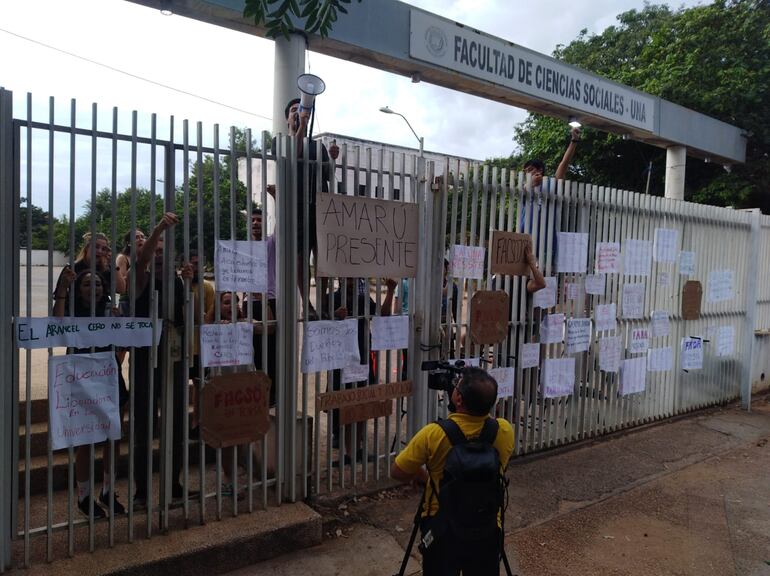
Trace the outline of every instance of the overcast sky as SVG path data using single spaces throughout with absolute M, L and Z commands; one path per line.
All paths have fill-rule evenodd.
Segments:
M 0 85 L 15 92 L 15 113 L 25 113 L 25 92 L 33 92 L 35 105 L 46 111 L 48 96 L 57 97 L 57 121 L 69 124 L 69 98 L 77 98 L 79 121 L 90 125 L 91 102 L 99 103 L 99 129 L 111 130 L 111 107 L 141 111 L 140 119 L 157 112 L 161 134 L 169 116 L 210 125 L 249 127 L 256 132 L 272 127 L 273 42 L 178 16 L 163 16 L 157 11 L 122 0 L 0 0 Z M 481 159 L 509 155 L 513 149 L 513 127 L 525 118 L 526 111 L 405 78 L 310 52 L 307 59 L 309 71 L 324 78 L 328 88 L 319 101 L 315 133 L 326 131 L 416 148 L 415 138 L 399 118 L 382 114 L 377 109 L 385 104 L 405 115 L 419 135 L 424 135 L 426 150 Z M 557 45 L 571 42 L 583 27 L 597 34 L 616 21 L 616 15 L 626 10 L 643 8 L 643 0 L 452 0 L 413 0 L 408 3 L 548 55 Z M 675 7 L 702 4 L 706 1 L 687 0 L 682 2 L 661 2 Z M 121 116 L 120 130 L 130 130 L 129 115 Z

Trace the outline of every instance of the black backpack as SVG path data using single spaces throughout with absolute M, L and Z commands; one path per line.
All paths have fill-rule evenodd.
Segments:
M 500 459 L 494 443 L 499 427 L 497 420 L 487 417 L 478 438 L 467 439 L 457 424 L 449 418 L 437 422 L 448 438 L 452 446 L 447 456 L 438 494 L 439 509 L 431 523 L 435 538 L 447 530 L 457 542 L 474 542 L 493 537 L 498 531 L 497 515 L 503 512 L 507 481 L 500 471 Z M 431 478 L 433 494 L 437 494 Z

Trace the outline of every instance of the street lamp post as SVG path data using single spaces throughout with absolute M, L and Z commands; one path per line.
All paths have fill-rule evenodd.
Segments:
M 412 127 L 408 120 L 404 115 L 392 110 L 388 106 L 384 106 L 379 108 L 380 111 L 387 114 L 395 114 L 401 117 L 405 121 L 412 132 L 419 142 L 419 155 L 422 159 L 423 155 L 424 138 L 417 135 L 415 131 Z

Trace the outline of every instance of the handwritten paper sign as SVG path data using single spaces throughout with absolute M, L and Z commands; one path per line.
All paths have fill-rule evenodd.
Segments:
M 681 251 L 679 257 L 679 275 L 691 276 L 695 275 L 695 252 L 687 251 Z
M 580 286 L 579 282 L 573 281 L 571 282 L 566 282 L 565 285 L 566 296 L 568 300 L 574 301 L 579 299 Z
M 649 345 L 649 330 L 646 328 L 631 328 L 629 351 L 632 354 L 641 354 L 647 352 Z
M 596 244 L 595 265 L 595 272 L 598 274 L 620 273 L 620 244 L 616 242 L 600 242 Z
M 201 364 L 205 367 L 242 365 L 253 364 L 253 325 L 249 322 L 239 322 L 235 324 L 207 324 L 200 326 L 200 335 L 201 341 L 200 346 Z
M 371 335 L 372 337 L 371 350 L 395 350 L 408 348 L 409 338 L 409 316 L 403 315 L 397 316 L 375 316 L 371 318 Z
M 118 367 L 113 351 L 89 354 L 71 354 L 59 356 L 50 356 L 48 361 L 49 427 L 53 450 L 101 442 L 107 439 L 120 440 L 121 430 L 118 391 Z
M 419 233 L 417 204 L 406 203 L 359 196 L 350 196 L 330 193 L 317 195 L 316 208 L 317 243 L 317 275 L 324 277 L 378 277 L 409 278 L 416 277 Z
M 245 241 L 221 240 L 217 239 L 215 245 L 216 289 L 220 292 L 229 291 L 263 293 L 267 292 L 267 251 L 265 242 L 251 240 Z
M 734 353 L 735 327 L 731 325 L 727 325 L 725 326 L 719 326 L 717 333 L 717 356 L 721 357 L 730 356 Z
M 575 357 L 567 357 L 569 358 L 551 359 L 546 359 L 544 363 L 544 368 L 542 372 L 542 376 L 543 398 L 553 398 L 572 394 L 574 390 L 575 372 Z
M 647 357 L 639 357 L 623 360 L 621 367 L 619 393 L 622 396 L 645 391 L 647 363 Z
M 526 258 L 526 248 L 532 246 L 532 237 L 528 234 L 522 234 L 500 231 L 493 231 L 491 249 L 491 274 L 518 275 L 528 275 L 530 272 L 530 268 Z
M 451 250 L 450 265 L 450 269 L 449 273 L 454 277 L 462 278 L 481 279 L 483 275 L 485 256 L 485 249 L 482 247 L 478 247 L 459 245 L 453 245 Z
M 667 272 L 658 271 L 656 281 L 658 287 L 666 287 L 670 285 L 670 274 Z
M 633 239 L 626 239 L 623 244 L 623 256 L 624 268 L 623 273 L 626 275 L 636 275 L 649 276 L 651 271 L 652 249 L 652 243 L 649 241 Z
M 651 331 L 652 337 L 659 337 L 668 336 L 669 332 L 669 316 L 667 311 L 663 310 L 657 310 L 652 312 Z
M 544 277 L 546 286 L 533 294 L 533 306 L 541 308 L 550 308 L 556 305 L 557 281 L 556 277 Z
M 644 307 L 645 285 L 642 283 L 624 284 L 622 294 L 622 304 L 623 318 L 630 319 L 639 319 L 643 318 L 644 312 Z
M 482 290 L 474 293 L 470 307 L 470 318 L 471 324 L 470 329 L 471 339 L 478 344 L 493 344 L 501 342 L 507 337 L 508 329 L 509 295 L 503 291 L 494 291 Z
M 589 349 L 591 338 L 591 320 L 587 318 L 571 318 L 567 320 L 566 341 L 566 354 L 572 354 L 586 351 Z
M 565 314 L 548 314 L 542 321 L 540 327 L 540 340 L 542 344 L 559 343 L 563 341 L 563 339 Z
M 305 326 L 301 359 L 301 368 L 303 373 L 309 373 L 344 368 L 356 364 L 360 364 L 358 341 L 358 320 L 353 318 L 341 321 L 316 321 L 308 322 Z
M 62 347 L 87 348 L 94 347 L 102 347 L 111 345 L 129 347 L 147 347 L 153 344 L 152 333 L 153 321 L 148 318 L 120 317 L 44 317 L 34 318 L 19 317 L 15 318 L 18 348 L 31 349 Z M 162 325 L 158 324 L 156 331 L 156 344 L 160 341 Z
M 594 314 L 595 314 L 596 329 L 597 331 L 616 330 L 616 306 L 615 302 L 610 304 L 600 305 L 596 306 Z
M 585 293 L 593 295 L 603 295 L 605 292 L 606 276 L 603 274 L 590 274 L 585 277 Z
M 673 366 L 673 351 L 671 347 L 662 347 L 658 348 L 652 348 L 648 350 L 647 361 L 648 359 L 647 370 L 650 372 L 659 372 L 672 370 Z
M 690 280 L 685 283 L 682 294 L 682 318 L 685 320 L 696 320 L 700 318 L 702 295 L 702 287 L 699 281 Z
M 539 367 L 540 358 L 540 343 L 526 343 L 521 345 L 521 368 L 523 369 Z
M 621 337 L 609 337 L 599 339 L 599 366 L 601 371 L 608 372 L 617 373 L 620 368 L 622 345 Z
M 588 233 L 558 232 L 558 245 L 556 269 L 558 273 L 586 273 L 588 251 Z
M 720 302 L 732 300 L 734 296 L 734 270 L 716 270 L 709 273 L 708 302 Z
M 343 368 L 342 371 L 342 383 L 364 382 L 369 380 L 369 367 L 368 363 L 364 364 L 357 363 Z
M 656 228 L 654 235 L 654 257 L 656 262 L 672 263 L 676 262 L 679 247 L 678 234 L 678 229 L 672 229 Z
M 681 367 L 685 370 L 697 370 L 702 369 L 703 359 L 703 341 L 699 338 L 684 337 L 681 341 Z
M 497 397 L 498 399 L 512 396 L 514 395 L 514 387 L 515 369 L 510 367 L 500 367 L 496 368 L 488 369 L 488 374 L 494 378 L 498 384 Z

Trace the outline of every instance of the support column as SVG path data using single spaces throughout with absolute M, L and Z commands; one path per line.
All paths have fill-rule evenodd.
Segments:
M 288 39 L 282 36 L 275 39 L 274 44 L 274 84 L 273 107 L 273 135 L 286 132 L 286 122 L 284 112 L 285 106 L 290 100 L 299 96 L 299 91 L 297 87 L 297 77 L 305 72 L 305 60 L 306 40 L 304 36 L 299 34 L 290 34 Z
M 686 165 L 686 152 L 687 150 L 685 146 L 671 146 L 667 148 L 665 183 L 665 197 L 677 200 L 684 200 L 685 169 Z
M 756 343 L 755 332 L 755 327 L 757 304 L 757 291 L 759 279 L 759 267 L 753 264 L 759 261 L 761 237 L 761 209 L 751 209 L 751 232 L 748 257 L 745 298 L 746 313 L 743 339 L 744 337 L 743 364 L 741 378 L 741 407 L 750 412 L 751 407 L 753 355 Z

